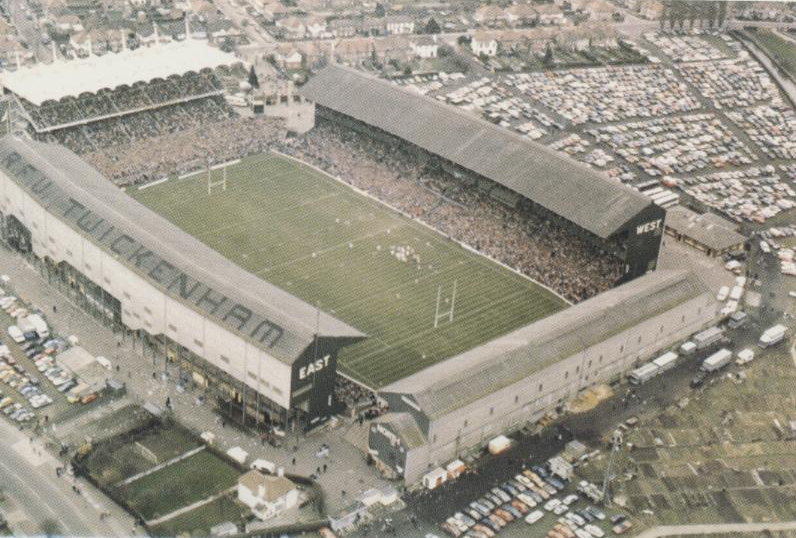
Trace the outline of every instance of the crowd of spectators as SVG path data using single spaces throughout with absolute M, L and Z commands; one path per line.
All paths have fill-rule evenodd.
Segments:
M 139 82 L 130 86 L 121 86 L 115 89 L 104 89 L 94 93 L 84 93 L 77 97 L 66 97 L 58 101 L 48 101 L 38 107 L 23 99 L 19 100 L 37 129 L 45 129 L 78 122 L 88 121 L 106 116 L 123 114 L 139 109 L 182 100 L 191 99 L 219 92 L 223 87 L 221 82 L 211 70 L 198 73 L 191 72 L 184 75 L 174 75 L 165 79 L 158 79 L 148 82 Z
M 315 165 L 413 217 L 548 286 L 572 301 L 581 301 L 612 287 L 621 275 L 622 265 L 620 260 L 555 217 L 529 207 L 506 205 L 506 190 L 496 186 L 488 191 L 464 179 L 456 179 L 429 162 L 425 162 L 394 144 L 383 142 L 329 122 L 320 121 L 315 128 L 302 137 L 289 140 L 283 150 Z
M 280 143 L 286 133 L 283 121 L 274 118 L 258 117 L 251 118 L 230 117 L 206 122 L 179 130 L 172 130 L 146 137 L 110 145 L 99 150 L 86 153 L 82 157 L 118 185 L 140 184 L 159 179 L 171 174 L 179 175 L 204 168 L 209 165 L 225 162 L 248 155 L 261 153 Z

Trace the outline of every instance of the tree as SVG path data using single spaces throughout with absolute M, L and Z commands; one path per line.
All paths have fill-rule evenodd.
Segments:
M 425 28 L 425 33 L 432 34 L 437 34 L 441 33 L 441 28 L 434 18 L 430 18 Z
M 554 61 L 553 53 L 552 48 L 548 45 L 546 49 L 546 51 L 543 60 L 544 65 L 548 66 L 549 67 L 553 65 Z
M 385 17 L 386 13 L 386 11 L 384 7 L 381 3 L 377 3 L 374 10 L 374 16 L 377 17 L 381 18 Z
M 248 81 L 251 87 L 257 89 L 260 87 L 258 78 L 253 65 L 252 65 L 250 69 L 248 77 Z
M 457 39 L 457 43 L 461 46 L 468 45 L 471 43 L 471 37 L 467 35 L 460 35 Z

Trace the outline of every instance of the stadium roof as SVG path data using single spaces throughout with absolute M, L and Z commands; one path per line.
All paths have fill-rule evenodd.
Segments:
M 246 271 L 192 236 L 128 196 L 74 153 L 61 146 L 6 136 L 0 139 L 0 168 L 49 211 L 90 241 L 109 253 L 118 261 L 175 299 L 286 363 L 292 364 L 314 340 L 316 329 L 321 338 L 340 338 L 346 343 L 364 338 L 363 334 L 344 323 Z M 241 324 L 240 309 L 230 316 L 232 305 L 246 308 L 252 314 Z M 273 337 L 263 341 L 262 335 L 274 326 Z M 85 208 L 76 210 L 73 199 Z M 139 252 L 152 252 L 142 256 L 135 256 Z M 128 247 L 123 253 L 119 245 Z
M 412 395 L 425 414 L 432 420 L 443 416 L 523 379 L 546 367 L 596 344 L 640 322 L 664 312 L 685 301 L 704 295 L 706 301 L 715 302 L 715 298 L 703 282 L 693 272 L 679 271 L 656 271 L 536 322 L 384 387 L 382 392 Z
M 722 252 L 743 245 L 745 237 L 732 229 L 732 225 L 720 218 L 712 218 L 710 213 L 701 215 L 681 206 L 677 206 L 667 211 L 666 226 L 670 228 L 677 233 L 688 238 L 697 243 L 712 250 Z
M 76 97 L 85 92 L 94 93 L 102 89 L 114 89 L 122 85 L 131 85 L 137 82 L 147 82 L 157 78 L 164 79 L 172 75 L 182 75 L 190 71 L 198 72 L 203 69 L 232 65 L 243 62 L 233 55 L 211 46 L 205 41 L 185 40 L 148 47 L 144 47 L 80 59 L 50 63 L 40 63 L 13 71 L 0 71 L 0 85 L 37 106 L 49 100 L 57 100 L 67 97 Z
M 466 112 L 390 83 L 345 67 L 330 65 L 311 78 L 299 91 L 304 96 L 320 105 L 378 128 L 498 183 L 510 189 L 598 236 L 606 238 L 617 232 L 631 219 L 652 202 L 639 193 L 542 145 Z

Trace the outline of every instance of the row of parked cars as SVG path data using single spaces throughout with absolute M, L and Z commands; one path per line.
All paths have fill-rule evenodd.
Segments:
M 30 408 L 13 400 L 10 396 L 0 397 L 0 410 L 12 419 L 18 422 L 27 422 L 35 416 L 31 409 L 37 409 L 45 407 L 53 403 L 52 398 L 41 390 L 39 378 L 30 373 L 15 359 L 7 345 L 0 343 L 0 380 L 13 389 L 26 400 Z M 24 333 L 15 325 L 11 325 L 7 331 L 12 341 L 20 346 L 22 350 L 29 358 L 33 358 L 37 351 L 42 350 L 52 354 L 60 348 L 57 344 L 58 339 L 48 339 L 42 338 L 34 331 Z M 8 314 L 18 320 L 24 318 L 29 314 L 28 309 L 13 296 L 7 295 L 0 288 L 0 307 Z
M 604 538 L 605 532 L 594 523 L 607 519 L 606 515 L 600 510 L 592 505 L 578 510 L 573 506 L 579 499 L 578 494 L 571 494 L 561 499 L 556 496 L 566 488 L 566 484 L 543 467 L 534 466 L 486 493 L 463 509 L 447 519 L 441 526 L 452 537 L 483 538 L 492 538 L 511 521 L 523 519 L 532 526 L 544 518 L 547 512 L 558 517 L 557 522 L 548 534 L 548 538 Z

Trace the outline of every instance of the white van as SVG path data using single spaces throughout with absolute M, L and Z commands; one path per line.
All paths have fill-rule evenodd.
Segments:
M 21 343 L 25 341 L 24 333 L 15 325 L 11 325 L 7 331 L 12 340 L 16 343 Z
M 267 472 L 271 474 L 276 474 L 277 470 L 276 465 L 272 462 L 262 459 L 256 459 L 250 464 L 250 468 L 262 472 Z

